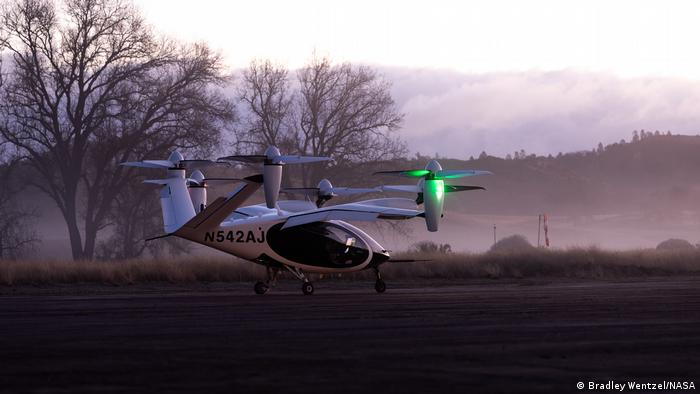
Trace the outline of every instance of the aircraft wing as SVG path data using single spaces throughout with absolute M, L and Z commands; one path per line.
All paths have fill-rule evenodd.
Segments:
M 414 209 L 396 208 L 395 207 L 372 204 L 370 199 L 369 203 L 362 203 L 364 202 L 343 204 L 315 210 L 297 213 L 290 215 L 282 228 L 283 229 L 320 221 L 335 220 L 360 221 L 374 221 L 380 219 L 398 220 L 407 219 L 419 216 L 422 212 Z

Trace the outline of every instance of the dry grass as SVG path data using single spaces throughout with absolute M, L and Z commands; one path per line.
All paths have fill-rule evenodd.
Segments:
M 227 260 L 183 260 L 143 260 L 107 261 L 0 261 L 0 285 L 10 286 L 15 285 L 37 285 L 91 283 L 118 285 L 161 282 L 174 283 L 219 282 L 234 282 L 249 281 L 264 277 L 264 268 L 256 265 L 243 262 Z
M 571 248 L 557 250 L 535 249 L 530 251 L 502 253 L 492 252 L 481 254 L 458 254 L 433 256 L 434 262 L 421 262 L 392 265 L 386 272 L 395 277 L 444 278 L 584 278 L 592 279 L 682 275 L 700 275 L 700 250 L 659 251 L 652 249 L 621 251 L 608 251 L 595 248 Z M 430 256 L 400 256 L 407 258 L 430 258 Z
M 517 253 L 454 254 L 422 255 L 396 255 L 395 258 L 432 259 L 424 262 L 386 264 L 382 269 L 383 274 L 389 279 L 459 279 L 482 278 L 579 278 L 592 279 L 684 275 L 700 275 L 700 250 L 660 251 L 654 250 L 606 251 L 595 248 L 573 248 L 564 250 L 535 250 Z M 235 260 L 212 260 L 188 258 L 177 260 L 140 260 L 96 262 L 50 261 L 0 261 L 0 286 L 92 283 L 96 284 L 123 285 L 148 283 L 247 282 L 258 280 L 264 277 L 264 269 L 257 265 Z M 342 277 L 350 280 L 374 278 L 372 272 L 366 271 Z

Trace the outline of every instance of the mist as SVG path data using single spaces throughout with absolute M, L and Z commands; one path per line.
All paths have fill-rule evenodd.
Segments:
M 402 135 L 410 151 L 443 157 L 464 159 L 470 156 L 478 156 L 481 151 L 500 156 L 522 149 L 529 153 L 544 155 L 589 150 L 601 142 L 606 144 L 629 138 L 633 130 L 669 131 L 682 134 L 696 134 L 700 116 L 696 109 L 700 106 L 700 81 L 674 78 L 622 78 L 609 74 L 568 70 L 544 71 L 502 72 L 471 74 L 435 69 L 385 68 L 382 73 L 393 83 L 394 97 L 405 117 Z

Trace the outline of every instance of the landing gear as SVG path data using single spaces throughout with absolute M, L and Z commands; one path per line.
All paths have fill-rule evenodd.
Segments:
M 254 289 L 255 293 L 261 295 L 266 293 L 270 288 L 275 286 L 277 282 L 277 277 L 279 273 L 279 268 L 267 267 L 267 280 L 264 282 L 259 281 L 254 285 Z
M 255 293 L 260 295 L 264 294 L 269 290 L 269 286 L 266 283 L 262 282 L 257 282 L 254 287 L 254 289 Z
M 382 280 L 381 275 L 378 269 L 379 268 L 375 268 L 376 277 L 377 277 L 375 284 L 375 289 L 377 293 L 384 293 L 386 290 L 386 283 Z
M 377 293 L 384 293 L 386 290 L 386 283 L 381 279 L 377 279 L 375 283 L 375 289 Z
M 305 296 L 306 295 L 312 295 L 314 290 L 313 284 L 310 282 L 304 282 L 302 285 L 302 290 Z
M 286 269 L 291 272 L 294 276 L 303 281 L 302 290 L 304 295 L 309 295 L 313 294 L 314 289 L 313 285 L 299 268 L 295 267 L 285 266 Z

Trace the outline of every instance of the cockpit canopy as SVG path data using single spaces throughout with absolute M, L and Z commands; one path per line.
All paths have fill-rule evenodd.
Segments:
M 341 268 L 352 267 L 363 263 L 370 257 L 370 252 L 366 244 L 360 237 L 349 230 L 337 224 L 329 222 L 316 222 L 281 230 L 282 223 L 272 226 L 267 234 L 269 244 L 273 251 L 285 258 L 298 263 L 331 268 Z

